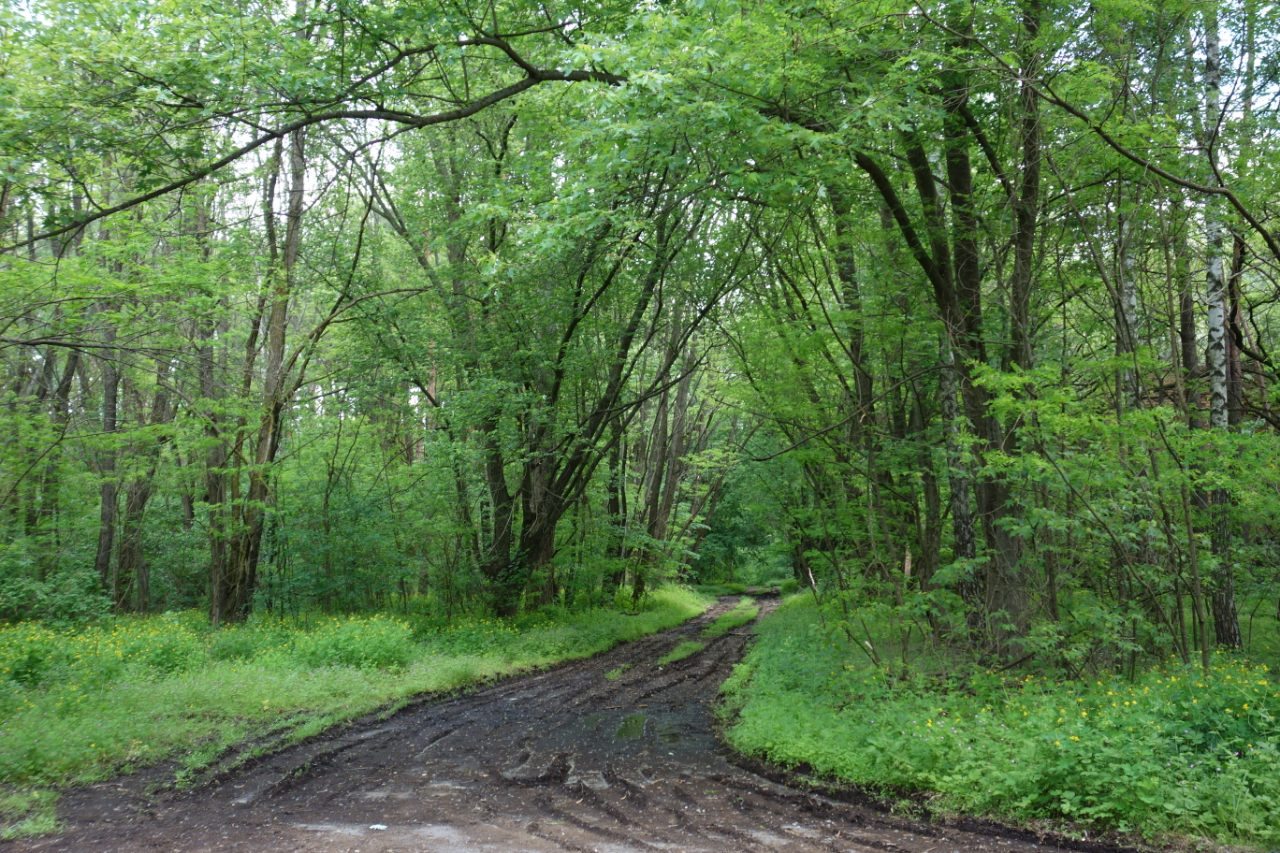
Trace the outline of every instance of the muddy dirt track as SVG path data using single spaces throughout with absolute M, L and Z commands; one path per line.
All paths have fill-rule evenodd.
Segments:
M 0 851 L 321 851 L 479 853 L 510 851 L 742 851 L 884 851 L 888 853 L 941 853 L 1045 850 L 1030 840 L 919 824 L 779 785 L 733 764 L 712 732 L 711 708 L 719 685 L 744 652 L 749 627 L 708 642 L 700 654 L 659 669 L 653 661 L 700 630 L 737 600 L 727 598 L 699 619 L 594 658 L 506 682 L 459 698 L 409 707 L 384 721 L 356 725 L 317 741 L 290 748 L 204 788 L 146 799 L 141 776 L 66 795 L 60 810 L 69 830 L 57 837 L 0 846 Z M 626 666 L 621 678 L 605 679 L 605 673 Z

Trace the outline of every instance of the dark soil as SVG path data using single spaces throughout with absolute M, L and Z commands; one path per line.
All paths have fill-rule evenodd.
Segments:
M 418 704 L 381 721 L 369 720 L 276 754 L 197 789 L 147 796 L 148 775 L 135 776 L 65 795 L 58 811 L 68 830 L 59 835 L 0 846 L 7 851 L 383 851 L 593 851 L 617 853 L 636 851 L 886 851 L 890 853 L 944 853 L 1042 850 L 1057 843 L 995 827 L 949 828 L 886 815 L 868 806 L 786 786 L 761 774 L 788 781 L 763 766 L 737 765 L 714 735 L 711 709 L 719 685 L 743 654 L 749 628 L 708 640 L 704 651 L 661 669 L 652 662 L 699 631 L 738 600 L 731 596 L 697 620 L 593 658 L 513 680 L 454 699 Z M 764 600 L 762 614 L 776 606 Z M 619 677 L 604 676 L 625 666 Z

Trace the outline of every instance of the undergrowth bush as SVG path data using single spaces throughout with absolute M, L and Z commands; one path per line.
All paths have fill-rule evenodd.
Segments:
M 21 570 L 15 571 L 12 562 L 14 558 L 13 547 L 0 546 L 0 620 L 20 621 L 36 618 L 55 625 L 77 625 L 106 616 L 110 611 L 111 602 L 98 587 L 98 578 L 93 571 L 80 571 L 61 574 L 52 581 L 40 581 L 28 576 Z
M 200 666 L 208 657 L 207 644 L 202 630 L 195 628 L 189 616 L 186 620 L 177 615 L 169 613 L 137 622 L 125 629 L 112 633 L 124 662 L 142 666 L 161 674 L 179 673 Z
M 209 657 L 215 661 L 250 660 L 263 650 L 262 638 L 258 632 L 250 629 L 220 631 L 209 648 Z
M 293 645 L 293 656 L 307 667 L 344 666 L 363 668 L 397 669 L 406 665 L 416 652 L 412 639 L 410 626 L 405 622 L 378 616 L 367 617 L 335 618 L 327 620 L 311 632 L 299 635 Z
M 845 638 L 823 629 L 809 595 L 789 600 L 758 629 L 759 642 L 725 685 L 726 711 L 734 715 L 728 738 L 736 748 L 787 765 L 809 764 L 818 773 L 893 794 L 926 791 L 941 794 L 934 807 L 1018 819 L 1064 819 L 1087 826 L 1139 832 L 1150 840 L 1173 835 L 1199 835 L 1222 841 L 1275 846 L 1280 840 L 1280 691 L 1266 666 L 1219 654 L 1209 674 L 1174 659 L 1129 679 L 1119 677 L 1081 681 L 970 670 L 939 676 L 894 677 L 865 661 Z

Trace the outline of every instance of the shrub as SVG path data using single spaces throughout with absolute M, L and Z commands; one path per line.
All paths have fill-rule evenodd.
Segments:
M 232 629 L 221 630 L 209 650 L 210 657 L 216 661 L 239 660 L 250 660 L 258 653 L 262 644 L 262 639 L 257 632 L 251 629 Z
M 91 572 L 71 572 L 60 575 L 49 583 L 22 576 L 7 576 L 0 570 L 0 620 L 15 621 L 41 619 L 49 623 L 63 625 L 82 625 L 110 613 L 110 600 L 99 591 L 97 577 Z
M 121 646 L 124 661 L 141 665 L 161 674 L 173 674 L 187 671 L 201 665 L 207 658 L 204 642 L 177 614 L 167 613 L 157 618 L 134 625 Z
M 0 635 L 0 678 L 25 687 L 34 687 L 44 682 L 50 671 L 59 658 L 57 636 L 55 632 L 34 623 L 25 623 L 5 630 Z
M 10 676 L 12 680 L 22 685 L 30 687 L 40 683 L 49 667 L 47 653 L 43 650 L 33 647 L 29 647 L 22 656 L 13 662 Z
M 415 650 L 410 627 L 407 623 L 379 616 L 335 620 L 299 638 L 294 643 L 293 656 L 307 667 L 344 666 L 363 668 L 396 669 L 411 661 Z

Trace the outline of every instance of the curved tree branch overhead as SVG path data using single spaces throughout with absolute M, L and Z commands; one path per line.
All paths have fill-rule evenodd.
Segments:
M 221 27 L 181 33 L 189 42 L 133 55 L 124 46 L 155 45 L 152 22 L 134 20 L 121 23 L 136 30 L 120 36 L 122 57 L 105 51 L 80 59 L 72 52 L 56 90 L 29 106 L 36 126 L 15 127 L 6 142 L 29 161 L 58 161 L 84 196 L 76 210 L 49 211 L 43 229 L 30 229 L 23 239 L 2 248 L 7 252 L 54 238 L 72 239 L 90 224 L 189 187 L 232 166 L 259 149 L 305 128 L 342 122 L 382 122 L 412 130 L 464 120 L 546 82 L 621 84 L 623 77 L 595 68 L 561 68 L 556 64 L 583 26 L 576 17 L 538 26 L 497 27 L 502 22 L 461 15 L 447 3 L 416 12 L 432 25 L 420 29 L 380 18 L 365 8 L 340 5 L 331 10 L 311 10 L 302 2 L 294 14 L 276 23 L 221 21 Z M 133 160 L 136 191 L 108 200 L 95 197 L 76 165 L 76 151 L 89 149 Z M 47 190 L 23 180 L 21 159 L 9 168 L 6 197 Z M 461 33 L 450 38 L 426 41 L 421 37 L 433 28 Z M 118 114 L 110 122 L 99 122 L 96 115 L 108 109 Z

